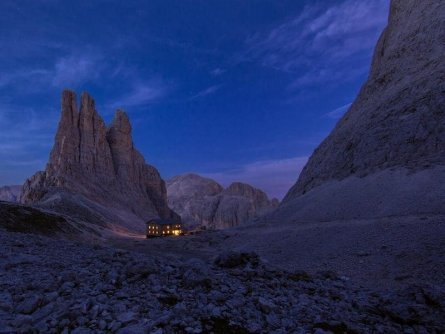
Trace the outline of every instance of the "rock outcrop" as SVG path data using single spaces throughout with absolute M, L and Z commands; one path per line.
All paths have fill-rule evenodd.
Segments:
M 330 134 L 316 150 L 303 170 L 298 181 L 285 198 L 280 209 L 280 216 L 293 220 L 319 220 L 375 217 L 379 216 L 445 212 L 445 119 L 445 3 L 440 0 L 392 0 L 388 25 L 382 34 L 376 48 L 369 77 L 352 106 Z
M 249 185 L 237 182 L 231 184 L 226 190 L 219 184 L 213 180 L 193 174 L 185 174 L 187 175 L 176 176 L 167 182 L 168 203 L 181 217 L 186 227 L 190 228 L 199 227 L 205 227 L 211 229 L 221 229 L 236 226 L 263 215 L 270 212 L 278 206 L 278 200 L 269 200 L 267 196 L 264 192 Z
M 82 93 L 80 111 L 78 111 L 75 92 L 65 90 L 62 95 L 62 113 L 54 145 L 45 171 L 38 172 L 24 183 L 21 199 L 22 204 L 42 206 L 71 216 L 77 215 L 79 219 L 96 221 L 106 225 L 140 231 L 144 229 L 143 221 L 156 217 L 175 219 L 180 219 L 167 205 L 166 190 L 165 184 L 155 167 L 146 164 L 142 156 L 134 147 L 131 134 L 132 130 L 128 117 L 125 112 L 118 110 L 111 124 L 108 128 L 96 110 L 94 100 L 86 93 Z
M 6 186 L 0 187 L 0 201 L 14 202 L 18 202 L 20 198 L 21 190 L 22 190 L 22 186 L 18 185 L 14 185 L 12 186 Z

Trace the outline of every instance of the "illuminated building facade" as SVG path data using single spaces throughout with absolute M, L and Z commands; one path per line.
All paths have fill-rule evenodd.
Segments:
M 146 223 L 147 228 L 146 233 L 147 238 L 153 237 L 172 236 L 178 236 L 183 233 L 182 228 L 182 224 L 174 221 L 161 219 L 152 219 Z

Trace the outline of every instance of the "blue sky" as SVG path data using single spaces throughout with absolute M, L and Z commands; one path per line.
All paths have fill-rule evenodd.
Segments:
M 272 196 L 281 197 L 294 182 L 308 157 L 350 105 L 367 76 L 374 46 L 387 21 L 389 0 L 325 0 L 321 1 L 225 0 L 78 1 L 44 0 L 37 1 L 3 0 L 0 4 L 0 44 L 2 48 L 0 55 L 0 184 L 19 184 L 36 171 L 44 168 L 49 155 L 59 118 L 60 93 L 65 88 L 88 92 L 95 98 L 99 113 L 109 122 L 116 108 L 121 107 L 129 113 L 133 126 L 135 144 L 149 163 L 157 167 L 165 179 L 181 173 L 193 172 L 213 177 L 225 185 L 233 181 L 244 181 L 262 188 Z

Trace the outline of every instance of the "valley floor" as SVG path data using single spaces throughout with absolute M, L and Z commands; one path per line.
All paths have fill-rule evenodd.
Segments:
M 444 226 L 441 216 L 384 220 L 374 222 L 334 223 L 276 227 L 272 224 L 245 227 L 223 232 L 209 232 L 196 236 L 167 239 L 117 238 L 103 244 L 94 245 L 30 234 L 0 231 L 0 333 L 246 333 L 440 333 L 445 329 L 444 246 Z
M 398 217 L 370 220 L 291 224 L 283 224 L 279 222 L 259 223 L 222 231 L 208 231 L 198 235 L 176 238 L 166 238 L 146 240 L 141 236 L 137 238 L 116 238 L 111 240 L 112 246 L 150 254 L 168 254 L 175 256 L 197 257 L 209 261 L 218 254 L 227 250 L 257 252 L 270 266 L 285 270 L 304 270 L 312 274 L 321 271 L 331 270 L 367 288 L 388 290 L 402 287 L 420 282 L 424 282 L 445 287 L 445 216 L 425 216 L 416 217 Z

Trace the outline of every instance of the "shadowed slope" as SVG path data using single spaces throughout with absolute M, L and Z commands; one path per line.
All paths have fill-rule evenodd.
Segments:
M 445 212 L 441 206 L 445 201 L 445 88 L 445 2 L 438 0 L 417 1 L 413 0 L 392 0 L 388 25 L 377 44 L 369 77 L 356 100 L 332 132 L 316 150 L 303 170 L 297 183 L 288 192 L 278 213 L 283 219 L 301 220 L 344 219 L 406 214 Z

